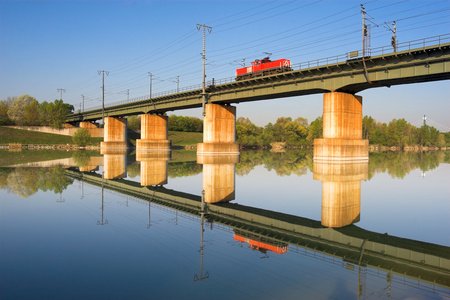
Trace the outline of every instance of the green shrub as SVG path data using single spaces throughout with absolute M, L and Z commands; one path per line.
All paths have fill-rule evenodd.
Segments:
M 87 129 L 83 128 L 79 128 L 74 134 L 72 138 L 72 139 L 74 143 L 75 144 L 79 146 L 85 146 L 90 143 L 91 137 L 90 133 Z

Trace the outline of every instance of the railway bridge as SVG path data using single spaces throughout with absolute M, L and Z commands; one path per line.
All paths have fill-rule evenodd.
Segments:
M 316 139 L 314 145 L 314 158 L 320 160 L 368 160 L 368 140 L 362 140 L 362 97 L 355 95 L 360 91 L 371 88 L 443 80 L 450 79 L 450 34 L 399 44 L 396 52 L 390 52 L 388 47 L 372 49 L 366 53 L 353 53 L 354 59 L 348 54 L 293 66 L 292 71 L 244 80 L 226 79 L 209 81 L 204 94 L 202 88 L 189 89 L 176 93 L 142 99 L 135 101 L 120 103 L 67 116 L 67 122 L 85 127 L 91 127 L 93 121 L 104 118 L 104 141 L 101 148 L 126 147 L 126 116 L 141 115 L 141 139 L 137 141 L 137 148 L 169 149 L 167 117 L 163 116 L 165 112 L 191 108 L 204 107 L 204 142 L 198 145 L 198 154 L 212 154 L 216 153 L 239 154 L 239 147 L 236 143 L 235 131 L 236 107 L 231 104 L 323 93 L 323 139 Z

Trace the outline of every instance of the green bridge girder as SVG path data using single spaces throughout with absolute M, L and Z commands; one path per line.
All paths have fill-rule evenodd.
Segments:
M 369 56 L 333 63 L 278 74 L 222 84 L 208 86 L 206 90 L 208 103 L 228 104 L 273 99 L 322 93 L 333 91 L 354 94 L 366 89 L 378 87 L 389 87 L 393 85 L 408 84 L 450 79 L 450 42 L 432 46 L 426 46 L 419 48 L 374 56 Z M 202 89 L 197 89 L 189 91 L 143 100 L 105 107 L 103 115 L 111 117 L 122 117 L 147 113 L 161 114 L 166 112 L 202 106 Z M 102 109 L 100 108 L 80 113 L 72 114 L 67 117 L 66 122 L 73 123 L 84 121 L 94 121 L 102 118 Z
M 327 228 L 321 225 L 321 222 L 301 217 L 231 203 L 205 204 L 206 209 L 202 212 L 201 196 L 170 190 L 163 187 L 143 187 L 138 182 L 121 180 L 103 180 L 103 188 L 182 212 L 188 215 L 200 218 L 203 212 L 207 221 L 216 224 L 224 225 L 242 233 L 261 237 L 280 244 L 295 246 L 331 257 L 336 257 L 348 263 L 365 267 L 369 267 L 448 289 L 450 288 L 450 254 L 449 247 L 412 240 L 369 231 L 352 225 L 337 229 Z M 66 171 L 66 176 L 100 187 L 102 186 L 102 176 L 95 173 L 83 173 L 71 169 Z

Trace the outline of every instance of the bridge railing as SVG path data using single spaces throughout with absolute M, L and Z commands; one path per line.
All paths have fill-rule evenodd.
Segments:
M 345 61 L 349 59 L 349 57 L 350 57 L 348 53 L 344 54 L 331 57 L 318 59 L 317 60 L 313 60 L 292 65 L 292 68 L 295 70 L 307 69 L 310 68 L 323 66 L 327 65 L 340 63 Z
M 450 42 L 450 33 L 442 35 L 415 40 L 401 43 L 397 43 L 396 48 L 397 52 L 400 51 L 409 51 L 413 49 L 423 49 L 429 46 L 439 46 L 439 47 L 443 44 Z M 368 50 L 369 55 L 379 55 L 388 54 L 393 52 L 392 46 L 385 46 L 381 47 L 375 48 Z
M 344 54 L 293 64 L 292 67 L 295 70 L 299 70 L 313 68 L 342 63 L 351 58 L 357 58 L 362 57 L 362 49 Z M 446 34 L 442 35 L 436 36 L 410 41 L 396 44 L 397 52 L 402 51 L 409 51 L 413 49 L 418 49 L 436 45 L 440 47 L 443 44 L 450 42 L 450 34 Z M 198 84 L 152 94 L 152 98 L 156 98 L 199 89 L 202 89 L 202 84 Z M 376 55 L 380 55 L 394 53 L 392 45 L 367 49 L 365 55 L 371 56 Z M 206 82 L 206 86 L 211 86 L 235 82 L 235 77 L 226 77 L 228 78 L 216 79 Z M 149 95 L 144 95 L 146 96 L 137 97 L 108 104 L 108 106 L 113 106 L 150 99 Z M 91 110 L 100 109 L 102 106 L 97 106 L 88 109 Z M 156 103 L 161 101 L 153 100 Z

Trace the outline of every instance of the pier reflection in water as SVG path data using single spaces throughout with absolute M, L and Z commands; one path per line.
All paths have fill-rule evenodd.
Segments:
M 77 225 L 69 230 L 81 230 L 82 234 L 61 234 L 67 241 L 83 236 L 79 244 L 91 245 L 91 256 L 83 254 L 84 263 L 96 269 L 104 268 L 121 282 L 133 284 L 134 290 L 121 288 L 117 281 L 102 282 L 96 287 L 88 282 L 96 282 L 89 272 L 78 272 L 73 267 L 72 280 L 62 281 L 66 291 L 77 297 L 81 295 L 78 276 L 83 276 L 84 287 L 90 291 L 102 288 L 104 296 L 120 295 L 135 298 L 184 298 L 249 299 L 249 293 L 261 299 L 298 299 L 361 298 L 374 296 L 403 298 L 420 295 L 431 298 L 450 297 L 450 250 L 447 244 L 433 244 L 409 238 L 397 237 L 364 229 L 350 224 L 362 217 L 369 215 L 370 211 L 361 211 L 361 180 L 367 180 L 368 169 L 371 177 L 381 168 L 360 164 L 311 164 L 307 158 L 289 165 L 304 190 L 308 189 L 304 175 L 322 182 L 321 220 L 305 218 L 301 213 L 283 213 L 273 210 L 239 204 L 235 188 L 236 176 L 236 163 L 222 160 L 203 160 L 203 184 L 196 187 L 199 192 L 190 194 L 176 188 L 176 183 L 189 177 L 177 177 L 170 189 L 160 186 L 168 176 L 147 180 L 143 162 L 147 160 L 161 166 L 162 172 L 169 170 L 167 157 L 136 156 L 136 160 L 140 163 L 140 181 L 136 182 L 126 177 L 102 180 L 101 172 L 79 172 L 78 168 L 71 168 L 65 171 L 69 183 L 62 188 L 66 201 L 60 209 L 68 208 L 66 218 L 72 218 L 85 210 L 90 202 L 97 203 L 91 208 L 96 221 L 98 210 L 98 191 L 95 187 L 104 187 L 109 225 L 102 230 L 87 230 L 91 221 Z M 8 248 L 3 253 L 1 277 L 1 296 L 12 289 L 16 277 L 10 261 L 24 260 L 23 256 L 14 258 Z M 3 229 L 10 212 L 9 205 L 23 205 L 24 201 L 7 202 L 1 196 L 3 214 L 0 220 Z M 46 229 L 34 220 L 40 214 L 26 213 L 27 217 L 39 228 L 41 244 L 46 245 Z M 65 248 L 62 253 L 67 261 L 78 260 L 80 247 Z M 150 206 L 151 201 L 153 218 L 161 220 L 147 231 L 146 208 L 142 204 Z M 81 202 L 76 200 L 77 181 L 84 184 L 86 197 Z M 50 262 L 56 257 L 49 246 L 48 251 L 53 257 L 39 257 L 41 252 L 27 251 L 27 255 Z M 22 278 L 37 296 L 45 294 L 44 288 Z M 8 226 L 8 230 L 26 240 L 31 238 L 17 226 Z M 17 244 L 9 235 L 2 235 L 1 248 Z M 43 279 L 28 266 L 28 277 L 41 284 Z M 51 262 L 47 267 L 48 281 L 59 272 Z M 270 166 L 278 171 L 279 160 L 269 156 Z M 0 181 L 5 176 L 12 179 L 13 169 L 0 172 Z M 128 206 L 120 205 L 121 196 L 134 201 Z M 95 254 L 95 246 L 103 244 L 108 247 L 100 247 L 102 254 Z M 192 283 L 193 274 L 195 282 L 207 278 L 208 284 Z M 254 191 L 255 196 L 264 198 L 264 191 Z M 131 159 L 112 157 L 112 161 L 126 161 Z M 307 166 L 314 172 L 296 171 Z M 167 289 L 162 286 L 183 287 L 183 289 Z M 266 180 L 267 189 L 276 188 Z M 105 173 L 110 162 L 104 159 Z M 28 171 L 18 169 L 24 178 Z M 247 169 L 255 168 L 248 165 L 248 160 L 244 156 Z M 179 218 L 176 224 L 171 221 L 175 215 Z M 122 219 L 122 215 L 129 215 L 130 220 Z M 193 161 L 193 174 L 198 171 Z M 201 192 L 202 188 L 205 192 L 203 202 Z M 245 247 L 235 247 L 246 244 L 252 251 Z M 54 218 L 48 212 L 45 218 Z M 58 291 L 54 290 L 49 294 L 57 295 Z M 282 166 L 285 175 L 288 167 Z M 48 238 L 55 239 L 54 233 Z M 108 274 L 96 272 L 100 276 Z
M 361 204 L 361 180 L 367 180 L 368 176 L 368 162 L 314 162 L 313 179 L 322 181 L 322 200 L 321 221 L 323 226 L 336 228 L 346 226 L 359 221 Z
M 102 148 L 101 154 L 105 155 L 104 156 L 104 179 L 127 178 L 126 168 L 127 170 L 127 149 L 114 149 Z
M 140 164 L 140 178 L 142 186 L 147 186 L 164 185 L 168 183 L 168 163 L 171 158 L 171 151 L 145 150 L 140 150 L 139 148 L 136 152 L 136 159 Z
M 203 183 L 204 199 L 205 203 L 210 203 L 227 202 L 235 199 L 235 166 L 239 161 L 239 155 L 234 155 L 230 156 L 224 155 L 197 155 L 197 164 L 203 164 Z

